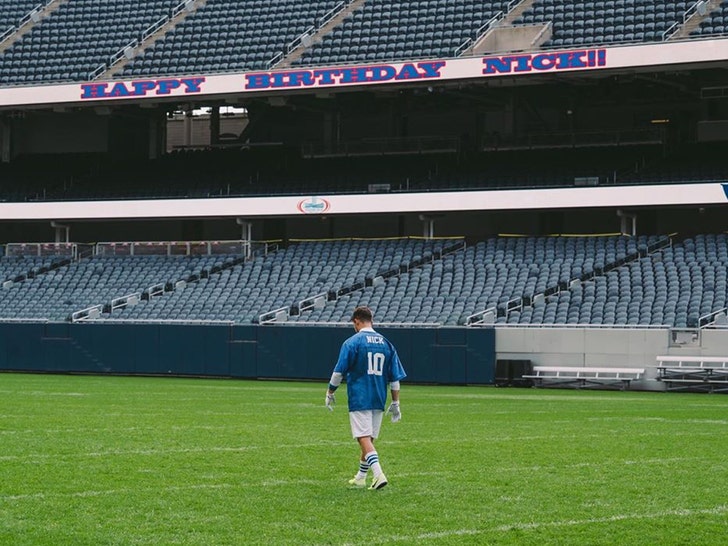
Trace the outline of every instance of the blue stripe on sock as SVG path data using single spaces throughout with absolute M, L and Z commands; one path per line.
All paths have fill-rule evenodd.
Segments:
M 369 466 L 371 466 L 376 463 L 378 462 L 378 455 L 375 453 L 367 456 L 366 461 Z

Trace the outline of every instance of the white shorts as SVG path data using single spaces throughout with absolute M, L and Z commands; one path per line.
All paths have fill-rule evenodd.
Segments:
M 365 410 L 361 411 L 354 411 L 349 413 L 352 433 L 354 438 L 367 437 L 377 438 L 381 427 L 384 412 L 381 410 Z

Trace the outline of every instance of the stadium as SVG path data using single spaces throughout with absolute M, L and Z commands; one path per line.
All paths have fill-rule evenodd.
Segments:
M 423 416 L 429 395 L 445 408 L 462 392 L 496 412 L 504 404 L 525 419 L 502 423 L 498 435 L 520 437 L 513 430 L 559 438 L 558 427 L 542 417 L 559 405 L 587 404 L 568 422 L 576 427 L 594 402 L 604 414 L 641 407 L 627 418 L 644 424 L 666 416 L 647 409 L 653 399 L 669 415 L 720 428 L 721 398 L 701 395 L 728 391 L 728 238 L 726 234 L 728 113 L 728 3 L 724 0 L 675 1 L 433 0 L 0 0 L 0 369 L 10 398 L 22 408 L 23 393 L 44 393 L 45 430 L 91 430 L 94 425 L 54 425 L 52 396 L 84 396 L 82 380 L 118 405 L 133 386 L 164 394 L 182 416 L 188 400 L 209 399 L 228 407 L 215 389 L 228 389 L 266 414 L 265 392 L 286 391 L 285 407 L 306 412 L 315 383 L 221 382 L 225 379 L 327 380 L 356 305 L 371 306 L 377 328 L 397 346 Z M 725 526 L 725 503 L 698 503 L 687 490 L 665 494 L 680 504 L 601 511 L 608 501 L 524 519 L 519 511 L 489 527 L 446 513 L 449 525 L 439 526 L 437 510 L 422 519 L 428 523 L 377 537 L 373 527 L 335 539 L 305 523 L 311 515 L 301 504 L 290 529 L 269 528 L 292 495 L 274 475 L 260 482 L 283 491 L 262 516 L 246 512 L 255 534 L 247 535 L 225 510 L 218 535 L 188 528 L 140 502 L 167 524 L 156 530 L 139 513 L 111 535 L 104 525 L 87 535 L 51 530 L 47 543 L 358 543 L 557 543 L 610 543 L 604 534 L 580 535 L 581 529 L 620 527 L 624 543 L 670 543 L 689 517 L 693 543 L 718 543 Z M 112 517 L 114 490 L 141 494 L 135 484 L 94 493 L 91 482 L 86 490 L 27 491 L 19 485 L 1 499 L 17 506 L 51 496 L 58 505 L 83 503 L 85 491 L 110 501 L 105 516 Z M 184 490 L 191 514 L 196 489 L 218 504 L 235 486 L 169 482 L 159 490 Z M 617 469 L 637 457 L 625 439 L 606 473 L 630 489 Z M 700 462 L 720 452 L 719 433 L 702 432 Z M 674 523 L 636 538 L 636 521 L 668 518 Z M 657 443 L 654 452 L 686 462 L 694 456 Z M 453 506 L 478 502 L 497 510 L 473 491 L 463 491 Z M 535 461 L 540 456 L 515 439 L 506 449 Z M 13 544 L 30 528 L 14 521 L 5 537 Z M 710 492 L 715 485 L 702 474 L 683 478 Z M 476 387 L 576 387 L 569 390 L 472 389 Z M 216 452 L 234 469 L 237 446 Z M 715 420 L 679 405 L 715 408 Z M 520 496 L 500 482 L 502 505 Z M 531 515 L 553 498 L 529 497 Z M 477 412 L 464 406 L 472 431 L 480 428 Z M 174 445 L 175 420 L 159 425 Z M 180 378 L 206 378 L 195 391 Z M 321 417 L 314 418 L 316 434 L 326 430 Z M 285 446 L 311 443 L 305 434 Z M 139 453 L 154 450 L 139 437 Z M 34 482 L 27 466 L 17 475 Z M 564 449 L 560 438 L 545 451 Z M 26 544 L 46 543 L 31 533 Z M 20 450 L 7 461 L 27 460 Z

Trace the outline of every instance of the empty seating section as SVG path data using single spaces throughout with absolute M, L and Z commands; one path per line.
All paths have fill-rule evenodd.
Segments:
M 723 0 L 718 7 L 706 16 L 700 24 L 698 28 L 691 32 L 691 36 L 722 35 L 728 33 L 728 0 Z
M 186 287 L 112 314 L 111 318 L 135 319 L 163 319 L 186 318 L 197 320 L 230 320 L 247 323 L 256 321 L 261 314 L 280 308 L 289 309 L 305 299 L 322 293 L 347 291 L 355 287 L 363 287 L 367 279 L 408 264 L 413 260 L 436 252 L 443 244 L 421 240 L 404 239 L 400 240 L 364 240 L 320 242 L 300 242 L 285 249 L 223 271 Z
M 266 68 L 270 60 L 285 49 L 288 45 L 335 7 L 340 2 L 335 0 L 236 0 L 208 0 L 207 3 L 180 23 L 161 40 L 148 49 L 137 59 L 124 69 L 122 76 L 223 72 L 227 71 L 261 69 Z
M 637 238 L 617 237 L 539 237 L 517 238 L 501 237 L 490 239 L 401 275 L 387 282 L 385 286 L 373 287 L 338 300 L 333 307 L 306 313 L 299 320 L 318 322 L 332 320 L 345 315 L 346 309 L 362 303 L 372 306 L 379 322 L 404 322 L 437 323 L 450 325 L 465 324 L 469 316 L 490 308 L 500 308 L 500 323 L 508 320 L 504 312 L 508 303 L 526 298 L 530 301 L 537 295 L 559 287 L 567 288 L 570 281 L 582 279 L 646 250 L 651 239 L 644 237 Z M 510 316 L 529 316 L 527 311 L 520 313 L 513 311 Z
M 3 256 L 0 260 L 0 283 L 16 280 L 20 281 L 24 277 L 32 277 L 43 272 L 51 267 L 56 262 L 61 260 L 61 258 L 47 257 L 23 256 Z
M 355 11 L 339 26 L 324 37 L 322 42 L 308 49 L 295 64 L 308 65 L 347 62 L 379 61 L 400 59 L 453 57 L 460 46 L 469 39 L 474 38 L 479 28 L 497 14 L 506 9 L 508 2 L 500 0 L 463 0 L 456 2 L 446 2 L 442 0 L 389 1 L 385 0 L 368 0 L 361 8 Z
M 8 29 L 12 27 L 19 27 L 21 20 L 27 16 L 34 9 L 39 5 L 47 3 L 41 0 L 0 0 L 0 36 Z
M 47 18 L 38 23 L 29 33 L 21 38 L 0 56 L 0 84 L 17 84 L 44 81 L 83 81 L 89 79 L 89 74 L 107 61 L 114 54 L 135 39 L 140 37 L 144 30 L 170 12 L 179 0 L 73 0 L 62 5 Z
M 17 318 L 30 319 L 67 320 L 72 313 L 91 306 L 108 304 L 112 299 L 143 291 L 156 283 L 173 282 L 210 268 L 220 257 L 171 257 L 155 256 L 133 257 L 98 257 L 81 260 L 64 267 L 58 268 L 25 281 L 14 283 L 10 287 L 0 290 L 0 319 Z M 11 264 L 16 258 L 5 257 L 0 262 Z
M 665 0 L 658 2 L 646 0 L 620 0 L 569 2 L 563 2 L 559 0 L 536 0 L 533 5 L 515 22 L 516 24 L 553 23 L 553 36 L 541 47 L 565 47 L 630 42 L 661 41 L 663 33 L 676 23 L 682 23 L 685 12 L 698 2 L 694 0 L 686 1 Z
M 728 265 L 728 241 L 725 234 L 697 237 L 611 271 L 590 281 L 536 303 L 532 309 L 509 317 L 508 322 L 515 323 L 641 325 L 665 325 L 677 327 L 696 327 L 700 317 L 726 307 L 726 272 Z
M 0 257 L 0 319 L 68 320 L 72 313 L 98 304 L 104 308 L 103 319 L 256 322 L 261 315 L 283 308 L 290 321 L 305 323 L 345 323 L 354 305 L 371 305 L 378 323 L 467 324 L 470 316 L 491 309 L 498 325 L 590 325 L 698 327 L 702 317 L 725 309 L 728 304 L 728 234 L 701 235 L 665 246 L 656 244 L 666 240 L 657 236 L 555 237 L 495 237 L 463 248 L 454 242 L 413 239 L 324 241 L 303 241 L 244 263 L 239 255 L 195 256 L 100 256 L 58 265 L 54 257 Z M 111 300 L 132 294 L 142 295 L 154 286 L 166 288 L 136 304 L 108 312 Z M 300 310 L 300 303 L 320 295 L 315 305 Z

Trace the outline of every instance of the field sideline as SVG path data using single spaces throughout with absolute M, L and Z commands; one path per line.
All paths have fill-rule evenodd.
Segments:
M 402 384 L 402 423 L 385 422 L 378 451 L 391 485 L 379 492 L 348 489 L 345 482 L 356 472 L 357 446 L 349 435 L 344 388 L 340 391 L 335 413 L 323 409 L 326 383 L 262 382 L 186 379 L 0 374 L 0 545 L 137 545 L 510 544 L 645 544 L 725 544 L 728 536 L 728 478 L 725 471 L 728 452 L 728 398 L 721 395 L 417 386 Z

